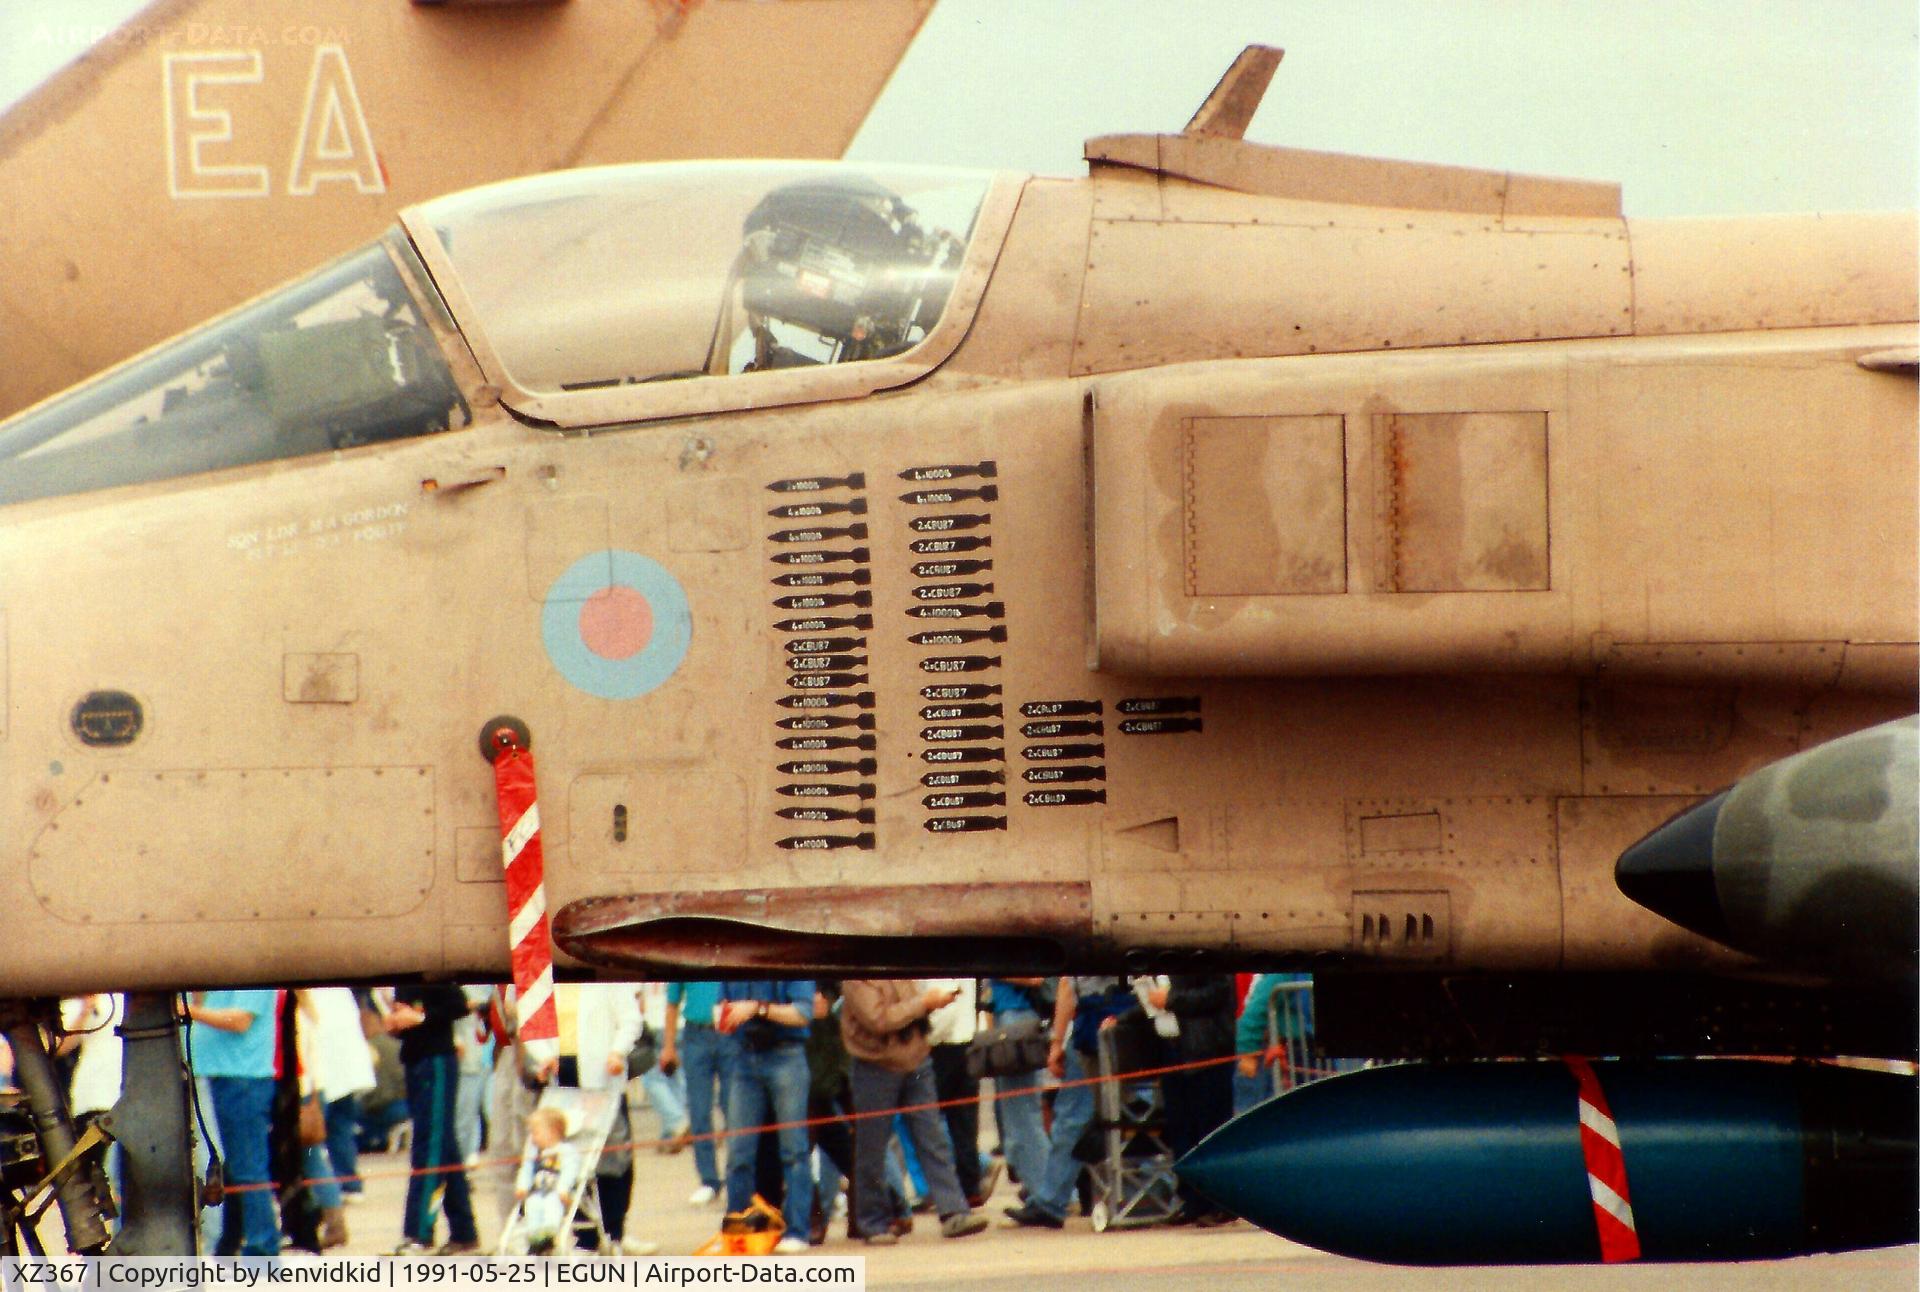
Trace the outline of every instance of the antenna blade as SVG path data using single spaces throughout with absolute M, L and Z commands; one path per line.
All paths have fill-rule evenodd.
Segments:
M 1200 107 L 1182 133 L 1189 135 L 1204 135 L 1237 139 L 1242 138 L 1270 83 L 1283 55 L 1283 50 L 1272 46 L 1250 45 L 1243 50 Z

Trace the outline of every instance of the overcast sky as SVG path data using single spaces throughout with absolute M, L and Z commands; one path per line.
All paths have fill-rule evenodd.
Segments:
M 1623 182 L 1629 215 L 1912 206 L 1920 180 L 1920 9 L 1910 0 L 1329 0 L 941 0 L 850 151 L 859 158 L 1013 167 L 1047 173 L 1082 174 L 1081 141 L 1097 133 L 1179 130 L 1241 46 L 1254 41 L 1282 46 L 1288 53 L 1249 136 L 1267 143 Z M 128 0 L 0 0 L 0 103 L 10 103 L 79 50 L 71 39 L 48 40 L 48 27 L 112 26 L 140 6 Z M 571 0 L 575 3 L 644 5 L 645 0 Z
M 1287 54 L 1248 137 L 1271 144 L 1623 182 L 1629 215 L 1910 207 L 1920 186 L 1920 12 L 1911 0 L 1446 0 L 1017 0 L 941 0 L 850 151 L 852 157 L 922 159 L 1081 174 L 1081 142 L 1102 133 L 1178 131 L 1245 43 L 1280 45 Z

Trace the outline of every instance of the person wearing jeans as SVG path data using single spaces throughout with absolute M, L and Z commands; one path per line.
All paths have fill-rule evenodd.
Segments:
M 903 1145 L 910 1137 L 924 1169 L 929 1194 L 939 1215 L 943 1237 L 962 1238 L 986 1229 L 986 1218 L 973 1213 L 957 1176 L 945 1122 L 934 1108 L 937 1098 L 930 1050 L 928 1017 L 961 997 L 955 986 L 921 988 L 905 980 L 846 980 L 843 985 L 841 1032 L 851 1061 L 851 1086 L 855 1115 L 855 1162 L 857 1219 L 863 1239 L 873 1245 L 894 1243 L 884 1173 L 890 1123 L 878 1115 L 895 1108 L 904 1124 Z
M 199 1076 L 205 1081 L 224 1156 L 225 1178 L 237 1195 L 241 1232 L 237 1235 L 223 1231 L 219 1248 L 246 1256 L 273 1256 L 279 1253 L 280 1229 L 270 1173 L 269 1137 L 274 1096 L 278 992 L 273 990 L 227 990 L 206 992 L 189 1003 L 191 1055 Z
M 1042 1177 L 1051 1145 L 1044 1123 L 1041 1099 L 1042 1072 L 1038 1068 L 1030 1072 L 994 1077 L 995 1105 L 1000 1121 L 1004 1155 L 1014 1174 L 1030 1192 Z M 1003 1027 L 1025 1020 L 1037 1020 L 1036 995 L 1044 987 L 1044 978 L 1012 980 L 991 979 L 990 1005 L 996 1026 Z
M 317 1243 L 322 1250 L 346 1245 L 348 1237 L 344 1220 L 342 1187 L 329 1158 L 325 1143 L 306 1146 L 302 1152 L 302 1174 L 314 1204 L 320 1209 L 321 1215 L 317 1229 Z
M 687 1109 L 688 1097 L 683 1078 L 678 1071 L 668 1072 L 657 1062 L 638 1078 L 648 1103 L 656 1115 L 659 1125 L 659 1152 L 678 1152 L 687 1145 L 686 1136 L 690 1134 L 690 1119 Z
M 323 1247 L 343 1246 L 349 1237 L 342 1204 L 348 1195 L 361 1196 L 364 1186 L 357 1175 L 358 1094 L 376 1087 L 371 1051 L 363 1027 L 361 1009 L 353 993 L 345 988 L 300 989 L 297 1023 L 304 1074 L 311 1079 L 321 1106 L 326 1134 L 325 1144 L 307 1150 L 307 1177 L 327 1180 L 312 1187 L 322 1212 L 318 1237 Z
M 407 1100 L 412 1122 L 410 1176 L 406 1196 L 402 1244 L 395 1254 L 408 1255 L 432 1250 L 436 1217 L 443 1196 L 451 1239 L 438 1252 L 447 1255 L 478 1251 L 478 1236 L 470 1201 L 468 1181 L 456 1140 L 455 1109 L 460 1069 L 453 1038 L 454 1023 L 468 1014 L 468 1002 L 459 987 L 448 985 L 422 985 L 398 989 L 386 1020 L 388 1031 L 401 1037 L 401 1060 L 405 1071 Z
M 936 1099 L 940 1103 L 960 1189 L 970 1202 L 984 1203 L 998 1178 L 998 1165 L 987 1171 L 979 1150 L 980 1080 L 970 1074 L 967 1062 L 968 1047 L 975 1035 L 979 1013 L 978 980 L 971 978 L 922 979 L 922 987 L 955 991 L 954 999 L 928 1016 L 928 1042 Z
M 492 1068 L 493 1041 L 485 1021 L 485 1014 L 491 992 L 488 986 L 467 986 L 462 989 L 468 1003 L 470 1014 L 455 1025 L 455 1041 L 458 1070 L 455 1110 L 456 1142 L 461 1159 L 469 1163 L 476 1159 L 481 1145 L 487 1089 Z
M 805 1125 L 810 1079 L 805 1048 L 816 993 L 811 979 L 722 983 L 716 1029 L 737 1039 L 736 1066 L 727 1115 L 730 1130 L 776 1124 L 785 1195 L 783 1202 L 784 1233 L 774 1251 L 788 1255 L 807 1251 L 813 1183 L 809 1161 L 809 1138 Z M 728 1142 L 726 1185 L 728 1212 L 742 1211 L 752 1202 L 759 1134 L 735 1134 Z
M 358 1160 L 359 1101 L 357 1095 L 346 1095 L 325 1103 L 324 1112 L 327 1136 L 326 1149 L 331 1168 L 339 1180 L 344 1200 L 364 1198 L 365 1184 L 358 1174 Z
M 1056 1094 L 1050 1150 L 1039 1180 L 1028 1183 L 1029 1201 L 1005 1212 L 1016 1225 L 1061 1229 L 1074 1195 L 1082 1166 L 1073 1151 L 1095 1115 L 1095 1095 L 1085 1079 L 1097 1068 L 1094 1059 L 1101 1022 L 1136 1008 L 1136 998 L 1121 979 L 1110 977 L 1081 977 L 1061 980 L 1055 1007 L 1048 1068 L 1063 1083 Z
M 719 1195 L 723 1186 L 713 1137 L 715 1107 L 726 1112 L 738 1052 L 735 1039 L 716 1030 L 714 1017 L 721 984 L 717 982 L 669 983 L 666 990 L 666 1013 L 658 1068 L 665 1072 L 684 1069 L 688 1126 L 699 1185 L 688 1200 L 693 1206 L 705 1206 Z

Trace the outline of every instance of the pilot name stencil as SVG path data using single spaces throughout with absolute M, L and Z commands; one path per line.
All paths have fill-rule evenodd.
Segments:
M 230 533 L 225 540 L 226 549 L 244 554 L 250 560 L 278 558 L 343 546 L 348 543 L 379 542 L 397 537 L 406 530 L 409 503 L 394 502 L 341 513 L 285 522 L 270 527 Z

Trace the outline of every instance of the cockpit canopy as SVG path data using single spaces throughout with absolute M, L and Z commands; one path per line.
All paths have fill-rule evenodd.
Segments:
M 425 277 L 408 241 L 396 232 L 0 425 L 0 505 L 129 485 L 435 433 L 467 425 L 470 413 L 427 319 L 429 312 L 450 328 L 431 293 L 418 294 L 412 285 Z
M 0 425 L 0 506 L 434 434 L 468 425 L 471 411 L 449 357 L 461 334 L 510 409 L 566 427 L 856 396 L 915 380 L 951 353 L 980 299 L 1019 191 L 1020 177 L 920 168 L 754 162 L 637 165 L 568 171 L 489 186 L 412 208 L 386 237 Z
M 938 169 L 814 163 L 722 162 L 611 167 L 560 172 L 449 196 L 407 213 L 407 221 L 468 340 L 518 408 L 531 399 L 655 383 L 876 361 L 907 354 L 927 340 L 947 312 L 994 180 L 989 174 Z

